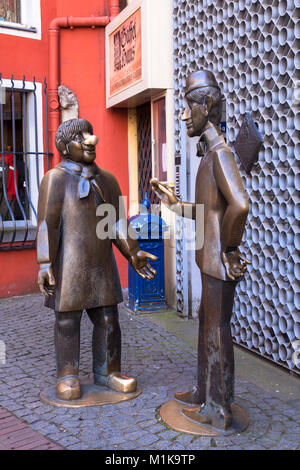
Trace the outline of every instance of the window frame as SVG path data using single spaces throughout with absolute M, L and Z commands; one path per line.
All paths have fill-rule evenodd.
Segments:
M 166 163 L 167 167 L 166 171 L 167 175 L 165 182 L 174 183 L 174 145 L 173 141 L 174 137 L 173 108 L 173 90 L 167 89 L 160 93 L 159 93 L 152 97 L 151 102 L 151 129 L 152 151 L 152 178 L 158 177 L 159 170 L 157 171 L 155 148 L 155 138 L 154 131 L 155 133 L 154 112 L 154 103 L 162 98 L 165 98 L 165 111 L 166 133 Z

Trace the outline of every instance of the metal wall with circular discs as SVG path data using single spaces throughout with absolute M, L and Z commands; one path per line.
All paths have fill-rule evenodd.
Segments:
M 225 93 L 227 112 L 227 142 L 232 148 L 245 113 L 250 112 L 264 138 L 264 145 L 259 157 L 259 161 L 249 175 L 239 167 L 250 203 L 250 211 L 244 236 L 242 248 L 252 263 L 244 280 L 240 282 L 237 291 L 232 322 L 232 331 L 235 342 L 299 374 L 300 370 L 300 324 L 298 283 L 299 279 L 299 194 L 300 180 L 298 168 L 299 156 L 299 101 L 300 97 L 299 0 L 252 1 L 248 0 L 174 0 L 174 38 L 175 138 L 176 154 L 180 155 L 180 114 L 184 107 L 184 89 L 187 74 L 200 68 L 212 70 Z M 180 299 L 179 288 L 176 296 Z

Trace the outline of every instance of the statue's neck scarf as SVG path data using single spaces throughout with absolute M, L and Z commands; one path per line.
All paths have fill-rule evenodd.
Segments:
M 102 191 L 98 183 L 95 178 L 98 173 L 98 168 L 96 164 L 87 165 L 83 165 L 79 163 L 68 160 L 64 160 L 59 164 L 59 168 L 67 172 L 79 177 L 78 190 L 78 194 L 80 199 L 86 198 L 90 194 L 91 188 L 95 190 L 96 194 L 100 197 L 101 202 L 106 202 Z

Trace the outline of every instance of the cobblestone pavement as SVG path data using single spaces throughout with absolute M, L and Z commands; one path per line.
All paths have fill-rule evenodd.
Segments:
M 143 317 L 132 316 L 120 305 L 123 350 L 122 355 L 122 372 L 136 377 L 143 392 L 137 399 L 119 404 L 77 409 L 56 407 L 43 404 L 39 398 L 39 391 L 55 383 L 55 369 L 53 335 L 54 316 L 52 311 L 44 307 L 42 295 L 33 295 L 0 301 L 0 339 L 6 343 L 6 363 L 0 366 L 0 404 L 44 436 L 68 449 L 110 449 L 114 450 L 137 449 L 159 450 L 242 449 L 300 449 L 300 414 L 296 401 L 294 406 L 273 395 L 267 394 L 254 384 L 240 379 L 236 379 L 236 402 L 246 410 L 250 419 L 250 427 L 242 434 L 226 437 L 199 437 L 173 431 L 160 420 L 158 414 L 159 407 L 173 396 L 174 390 L 182 391 L 194 385 L 196 369 L 196 352 L 180 340 Z M 81 375 L 84 379 L 91 374 L 91 324 L 85 314 L 82 321 Z

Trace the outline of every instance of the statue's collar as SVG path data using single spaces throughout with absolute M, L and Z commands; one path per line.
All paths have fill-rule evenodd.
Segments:
M 210 122 L 208 122 L 203 132 L 200 137 L 198 145 L 198 152 L 206 153 L 212 150 L 217 146 L 221 144 L 224 144 L 224 138 L 222 133 L 218 126 L 216 126 Z M 207 151 L 203 152 L 203 143 L 205 144 L 206 150 Z
M 224 143 L 224 138 L 219 126 L 216 126 L 210 122 L 208 122 L 200 138 L 200 140 L 204 140 L 207 146 L 207 150 L 209 151 L 211 150 L 218 145 Z

